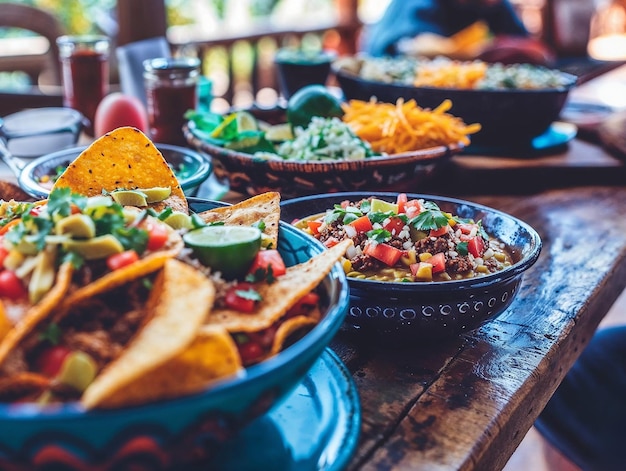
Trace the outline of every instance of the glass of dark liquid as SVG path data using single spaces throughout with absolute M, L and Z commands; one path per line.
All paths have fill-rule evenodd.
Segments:
M 146 92 L 149 129 L 149 135 L 154 142 L 177 145 L 185 145 L 186 141 L 183 132 L 183 127 L 185 120 L 185 113 L 189 110 L 196 109 L 198 99 L 197 94 L 197 88 L 200 76 L 200 59 L 187 57 L 185 58 L 157 58 L 144 61 L 144 81 Z
M 277 51 L 274 60 L 278 76 L 280 90 L 283 96 L 288 99 L 298 90 L 308 85 L 315 84 L 325 85 L 331 69 L 331 64 L 336 57 L 336 53 L 332 51 L 316 50 L 311 51 L 307 50 L 290 48 L 282 48 Z
M 62 71 L 62 75 L 64 99 L 64 105 L 80 112 L 89 120 L 85 127 L 85 133 L 93 137 L 93 123 L 97 107 L 104 96 L 109 92 L 109 61 L 110 41 L 106 36 L 88 35 L 86 36 L 61 36 L 57 40 Z

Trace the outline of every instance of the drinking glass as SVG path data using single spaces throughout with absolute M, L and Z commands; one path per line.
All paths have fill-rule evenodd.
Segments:
M 93 137 L 93 123 L 97 107 L 104 96 L 109 92 L 109 61 L 110 41 L 106 36 L 92 35 L 85 36 L 61 36 L 57 40 L 62 71 L 64 105 L 80 112 L 87 118 L 88 122 L 85 127 L 85 133 Z
M 196 109 L 198 98 L 197 88 L 200 75 L 200 60 L 196 58 L 157 58 L 144 61 L 144 81 L 146 92 L 149 129 L 149 135 L 154 142 L 178 145 L 185 145 L 186 141 L 183 133 L 184 117 L 186 111 Z

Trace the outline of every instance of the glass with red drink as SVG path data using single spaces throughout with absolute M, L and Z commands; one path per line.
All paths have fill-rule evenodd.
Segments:
M 108 93 L 109 85 L 109 60 L 110 40 L 104 36 L 91 35 L 87 36 L 62 36 L 57 39 L 62 70 L 64 105 L 80 112 L 89 120 L 84 130 L 87 134 L 93 136 L 93 122 L 96 110 L 103 97 Z
M 186 141 L 183 133 L 184 117 L 187 110 L 195 109 L 197 104 L 197 86 L 200 75 L 200 61 L 196 58 L 157 58 L 144 61 L 144 81 L 147 98 L 147 106 L 150 137 L 154 142 L 178 145 L 184 145 Z

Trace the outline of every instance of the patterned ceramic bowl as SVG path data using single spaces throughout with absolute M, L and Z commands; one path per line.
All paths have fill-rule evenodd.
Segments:
M 480 219 L 486 232 L 506 243 L 513 260 L 512 265 L 498 272 L 469 279 L 435 282 L 388 282 L 348 278 L 350 289 L 350 308 L 343 328 L 388 344 L 411 343 L 415 341 L 434 341 L 453 336 L 475 328 L 498 315 L 510 305 L 517 293 L 524 272 L 534 264 L 540 254 L 541 240 L 536 231 L 520 220 L 494 209 L 463 200 L 426 195 L 408 194 L 409 199 L 420 198 L 437 203 L 441 209 L 464 218 Z M 281 217 L 283 221 L 290 222 L 323 212 L 344 200 L 355 201 L 371 196 L 388 201 L 396 201 L 397 193 L 371 192 L 353 192 L 297 198 L 282 203 Z
M 338 263 L 321 284 L 321 298 L 324 304 L 322 320 L 309 333 L 274 357 L 247 369 L 244 375 L 221 382 L 205 392 L 143 406 L 106 411 L 84 411 L 75 403 L 41 409 L 31 404 L 0 405 L 0 470 L 134 470 L 189 469 L 189 462 L 201 461 L 205 469 L 210 469 L 210 457 L 225 439 L 254 418 L 266 412 L 295 388 L 322 353 L 342 324 L 348 305 L 348 288 L 346 278 Z M 278 247 L 287 265 L 304 262 L 324 248 L 295 228 L 281 222 Z M 219 204 L 190 197 L 191 208 L 202 212 Z
M 79 155 L 87 147 L 83 146 L 58 151 L 39 157 L 25 164 L 20 160 L 9 156 L 10 161 L 14 163 L 15 168 L 11 167 L 17 174 L 18 182 L 21 188 L 35 198 L 46 198 L 49 193 L 51 184 L 42 183 L 42 177 L 56 174 L 57 167 L 65 167 Z M 196 196 L 199 187 L 210 175 L 212 171 L 212 163 L 205 157 L 193 150 L 183 147 L 165 144 L 155 144 L 175 172 L 186 196 Z
M 344 160 L 305 162 L 257 159 L 252 155 L 213 145 L 201 139 L 187 125 L 185 132 L 188 142 L 194 147 L 209 154 L 213 159 L 215 175 L 220 179 L 227 179 L 231 190 L 248 195 L 254 195 L 268 191 L 279 191 L 283 199 L 326 192 L 355 191 L 366 188 L 376 188 L 382 190 L 400 189 L 408 191 L 431 177 L 450 156 L 461 151 L 463 145 L 441 146 L 384 157 L 377 157 L 352 161 Z

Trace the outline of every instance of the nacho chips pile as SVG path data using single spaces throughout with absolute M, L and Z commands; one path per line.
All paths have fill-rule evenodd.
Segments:
M 79 400 L 85 408 L 112 408 L 139 404 L 203 391 L 214 381 L 241 373 L 245 367 L 275 355 L 318 323 L 323 302 L 315 290 L 350 245 L 349 240 L 304 263 L 285 268 L 277 249 L 281 195 L 268 192 L 237 204 L 189 216 L 187 202 L 173 173 L 153 144 L 135 128 L 120 128 L 98 139 L 70 165 L 56 183 L 47 201 L 39 203 L 1 202 L 0 207 L 0 248 L 4 249 L 0 277 L 0 402 L 30 401 L 42 404 Z M 193 249 L 184 247 L 183 234 L 213 225 L 252 226 L 261 230 L 263 244 L 244 279 L 224 279 L 218 269 L 201 264 Z M 117 192 L 130 192 L 136 208 L 115 197 Z

